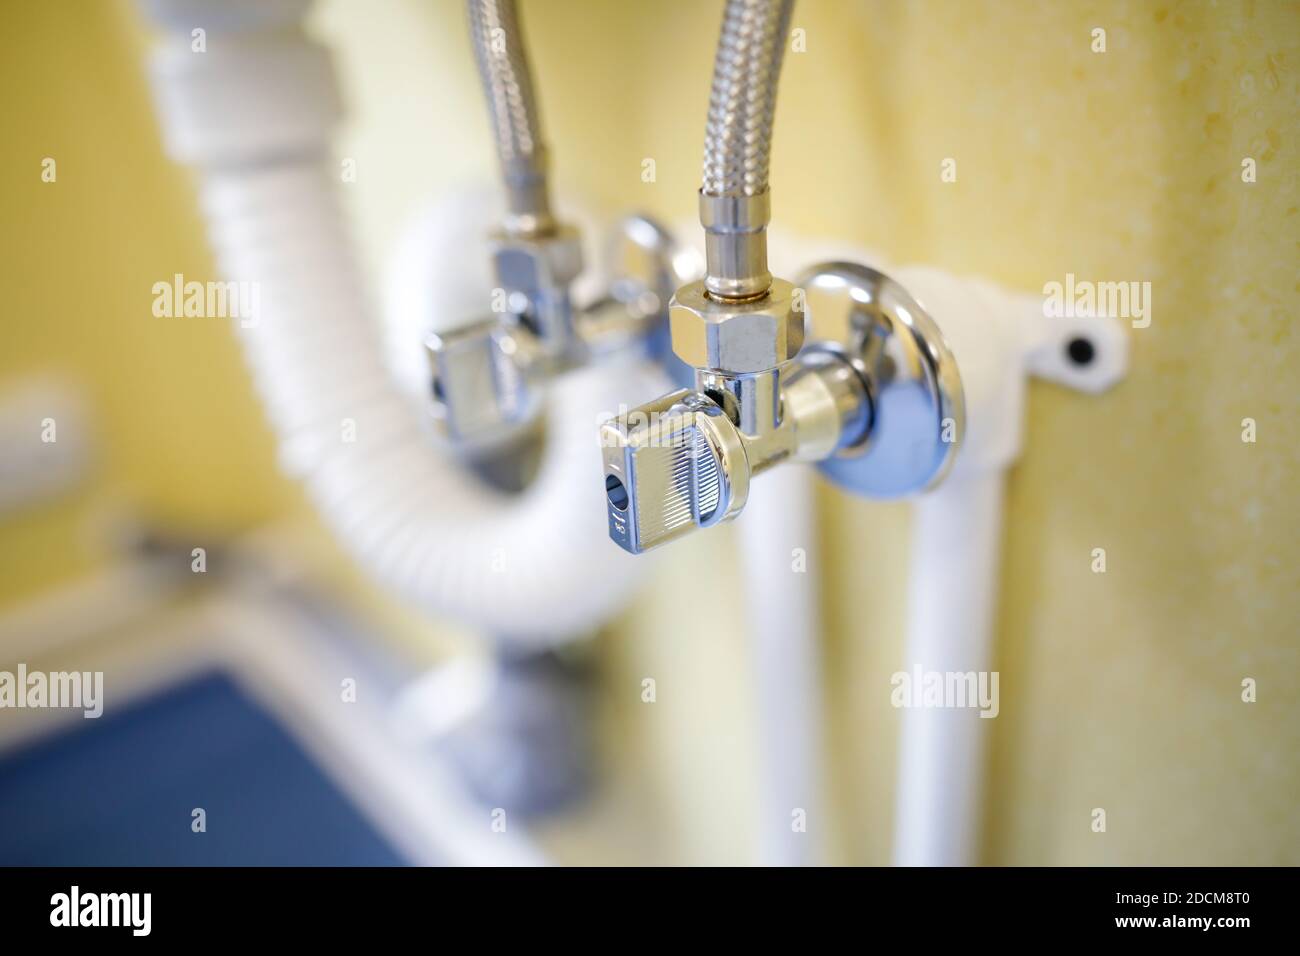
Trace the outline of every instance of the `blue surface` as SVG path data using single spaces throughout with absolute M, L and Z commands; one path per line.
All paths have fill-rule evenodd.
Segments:
M 229 677 L 217 672 L 180 684 L 95 720 L 78 720 L 76 728 L 0 758 L 0 865 L 397 865 L 405 862 L 361 816 L 271 716 L 245 695 Z M 192 809 L 205 808 L 207 832 L 191 832 Z

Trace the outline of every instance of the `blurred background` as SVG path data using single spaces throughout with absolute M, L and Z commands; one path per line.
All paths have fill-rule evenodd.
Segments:
M 692 537 L 648 569 L 636 597 L 608 625 L 546 657 L 488 668 L 473 630 L 401 604 L 355 570 L 280 462 L 229 322 L 154 319 L 152 284 L 175 275 L 217 279 L 189 172 L 165 159 L 145 71 L 153 34 L 132 2 L 4 2 L 0 281 L 9 299 L 0 350 L 0 668 L 104 670 L 107 710 L 92 730 L 52 712 L 0 710 L 0 862 L 503 862 L 735 864 L 762 862 L 762 754 L 735 526 Z M 991 732 L 978 861 L 994 865 L 1300 864 L 1300 525 L 1296 381 L 1300 4 L 1285 2 L 799 1 L 793 23 L 806 31 L 807 52 L 786 57 L 773 155 L 774 221 L 793 233 L 840 240 L 1031 293 L 1068 274 L 1152 282 L 1152 324 L 1132 331 L 1126 381 L 1100 397 L 1031 385 L 1023 456 L 1009 479 L 996 632 L 1002 703 Z M 522 8 L 560 202 L 605 218 L 642 208 L 672 224 L 693 220 L 704 116 L 720 3 L 525 0 Z M 337 153 L 356 159 L 356 179 L 341 189 L 371 286 L 379 291 L 416 212 L 433 201 L 494 183 L 495 166 L 461 3 L 450 0 L 321 0 L 309 30 L 333 51 L 348 114 Z M 903 668 L 910 506 L 863 501 L 821 484 L 816 495 L 817 541 L 809 561 L 820 608 L 822 809 L 807 824 L 819 863 L 889 863 L 901 712 L 890 705 L 890 675 Z M 57 408 L 60 458 L 41 460 L 33 438 Z M 490 670 L 498 682 L 489 714 L 475 711 Z M 945 157 L 960 163 L 955 184 L 938 176 Z M 1106 53 L 1089 49 L 1094 27 L 1106 29 Z M 1106 549 L 1107 573 L 1093 573 L 1093 548 Z M 1093 808 L 1107 808 L 1107 832 L 1091 827 Z M 42 181 L 44 158 L 57 159 L 57 181 Z M 1243 158 L 1256 160 L 1257 181 L 1242 182 Z M 1257 701 L 1242 702 L 1245 678 L 1257 680 Z M 470 235 L 465 257 L 486 256 Z

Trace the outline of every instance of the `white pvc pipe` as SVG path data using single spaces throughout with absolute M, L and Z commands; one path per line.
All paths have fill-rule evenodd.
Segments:
M 903 711 L 893 856 L 895 865 L 971 865 L 977 862 L 985 753 L 994 721 L 975 706 L 945 708 L 918 706 L 916 678 L 931 672 L 988 674 L 992 669 L 1005 472 L 998 470 L 957 476 L 915 502 L 908 638 L 905 667 L 912 692 L 911 706 Z
M 763 478 L 762 493 L 752 496 L 737 524 L 745 573 L 747 629 L 751 647 L 759 742 L 759 863 L 775 866 L 800 866 L 816 862 L 817 848 L 825 829 L 821 782 L 821 686 L 819 661 L 820 619 L 815 558 L 814 472 L 808 465 L 792 464 L 771 470 Z
M 912 680 L 928 672 L 983 675 L 991 691 L 1004 487 L 1008 470 L 1020 456 L 1024 430 L 1024 410 L 1029 374 L 1088 392 L 1102 392 L 1123 378 L 1128 348 L 1123 325 L 1108 317 L 1046 318 L 1040 297 L 1009 292 L 985 280 L 957 277 L 929 267 L 906 267 L 892 273 L 932 314 L 953 350 L 964 384 L 967 430 L 952 473 L 938 489 L 916 499 L 906 669 Z M 995 720 L 980 717 L 980 707 L 952 709 L 910 708 L 903 713 L 893 860 L 902 865 L 970 865 L 977 862 L 987 744 Z M 1094 360 L 1083 367 L 1067 361 L 1066 344 L 1076 337 L 1086 337 L 1095 347 Z
M 385 369 L 370 306 L 337 201 L 338 169 L 329 157 L 329 139 L 339 115 L 327 53 L 294 30 L 234 33 L 195 56 L 187 27 L 155 56 L 153 76 L 165 138 L 172 155 L 199 168 L 203 206 L 222 272 L 230 280 L 257 284 L 261 306 L 254 322 L 239 322 L 241 343 L 271 424 L 279 435 L 283 464 L 304 481 L 321 514 L 356 560 L 383 584 L 427 609 L 512 641 L 548 644 L 588 630 L 619 609 L 646 568 L 608 542 L 595 429 L 600 412 L 616 410 L 619 402 L 663 391 L 662 373 L 643 361 L 615 363 L 568 376 L 550 391 L 547 446 L 537 479 L 525 493 L 515 498 L 492 491 L 434 449 L 419 412 L 406 403 Z M 183 25 L 192 4 L 154 0 L 153 9 Z M 255 18 L 258 4 L 218 4 L 227 27 L 238 11 Z M 300 15 L 305 4 L 288 3 L 284 16 Z

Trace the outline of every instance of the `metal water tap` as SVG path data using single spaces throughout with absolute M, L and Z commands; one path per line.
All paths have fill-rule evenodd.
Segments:
M 542 405 L 547 384 L 566 372 L 623 350 L 639 350 L 659 359 L 672 358 L 657 343 L 668 324 L 668 303 L 676 284 L 699 273 L 698 256 L 680 246 L 666 229 L 646 216 L 632 214 L 616 222 L 609 233 L 602 265 L 602 294 L 578 307 L 569 302 L 569 286 L 576 275 L 560 280 L 568 271 L 535 268 L 551 254 L 543 245 L 499 247 L 497 275 L 511 308 L 425 338 L 431 374 L 431 414 L 440 434 L 469 455 L 501 445 L 531 426 Z M 544 275 L 545 282 L 522 282 Z M 579 260 L 575 254 L 569 261 L 575 268 Z M 507 288 L 502 279 L 514 279 Z
M 442 434 L 470 455 L 508 443 L 535 422 L 547 381 L 623 347 L 653 349 L 651 338 L 667 322 L 667 301 L 676 282 L 683 279 L 681 250 L 664 229 L 644 216 L 630 216 L 616 223 L 612 233 L 606 293 L 590 304 L 576 305 L 572 289 L 584 266 L 580 232 L 553 216 L 549 191 L 548 158 L 514 0 L 467 0 L 470 33 L 494 135 L 507 212 L 488 240 L 496 286 L 492 313 L 428 337 L 426 344 L 431 373 L 431 412 Z M 676 280 L 665 288 L 664 275 Z
M 580 239 L 575 228 L 552 224 L 548 213 L 544 232 L 505 225 L 489 236 L 500 310 L 425 339 L 431 370 L 432 416 L 446 437 L 464 449 L 486 448 L 502 441 L 533 420 L 540 407 L 541 388 L 547 380 L 586 362 L 588 348 L 577 330 L 570 289 L 583 267 Z
M 738 516 L 750 495 L 752 477 L 786 460 L 815 462 L 823 475 L 848 490 L 873 497 L 894 497 L 921 490 L 940 481 L 951 465 L 964 431 L 964 404 L 958 369 L 935 323 L 897 283 L 872 268 L 836 261 L 809 268 L 794 287 L 774 279 L 775 299 L 783 302 L 786 288 L 809 309 L 794 316 L 782 339 L 771 305 L 712 303 L 701 312 L 697 284 L 685 286 L 671 306 L 674 347 L 688 362 L 700 358 L 701 332 L 707 362 L 696 366 L 697 389 L 673 392 L 602 424 L 601 437 L 610 538 L 634 554 Z M 790 358 L 763 369 L 764 361 L 735 360 L 734 356 L 774 355 L 802 337 L 805 318 L 827 332 Z
M 770 220 L 769 161 L 777 85 L 794 0 L 727 0 L 715 61 L 707 122 L 699 210 L 705 234 L 706 278 L 680 287 L 668 307 L 673 351 L 695 370 L 695 389 L 671 393 L 601 425 L 601 436 L 610 537 L 633 554 L 737 516 L 747 500 L 752 477 L 786 460 L 818 461 L 823 472 L 844 486 L 869 494 L 905 494 L 938 481 L 950 465 L 965 425 L 960 377 L 939 331 L 917 302 L 887 276 L 847 262 L 817 265 L 794 284 L 770 275 L 766 231 Z M 820 300 L 822 337 L 804 346 L 814 292 Z

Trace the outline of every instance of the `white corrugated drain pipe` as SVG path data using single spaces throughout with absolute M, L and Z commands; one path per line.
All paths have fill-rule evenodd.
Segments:
M 664 387 L 661 372 L 644 361 L 618 363 L 571 374 L 550 392 L 546 451 L 536 481 L 517 498 L 495 492 L 432 449 L 425 425 L 391 380 L 337 200 L 338 168 L 330 158 L 329 139 L 340 114 L 329 55 L 297 28 L 308 2 L 204 4 L 223 32 L 208 32 L 203 54 L 193 51 L 194 2 L 156 0 L 145 7 L 171 34 L 153 57 L 153 82 L 167 148 L 174 158 L 199 168 L 203 208 L 222 272 L 228 280 L 254 284 L 261 304 L 255 316 L 239 321 L 241 343 L 289 471 L 304 480 L 320 513 L 361 565 L 382 583 L 435 613 L 511 640 L 543 645 L 582 632 L 618 610 L 645 567 L 608 544 L 602 496 L 590 477 L 601 472 L 594 427 L 599 416 L 636 393 L 655 394 Z

